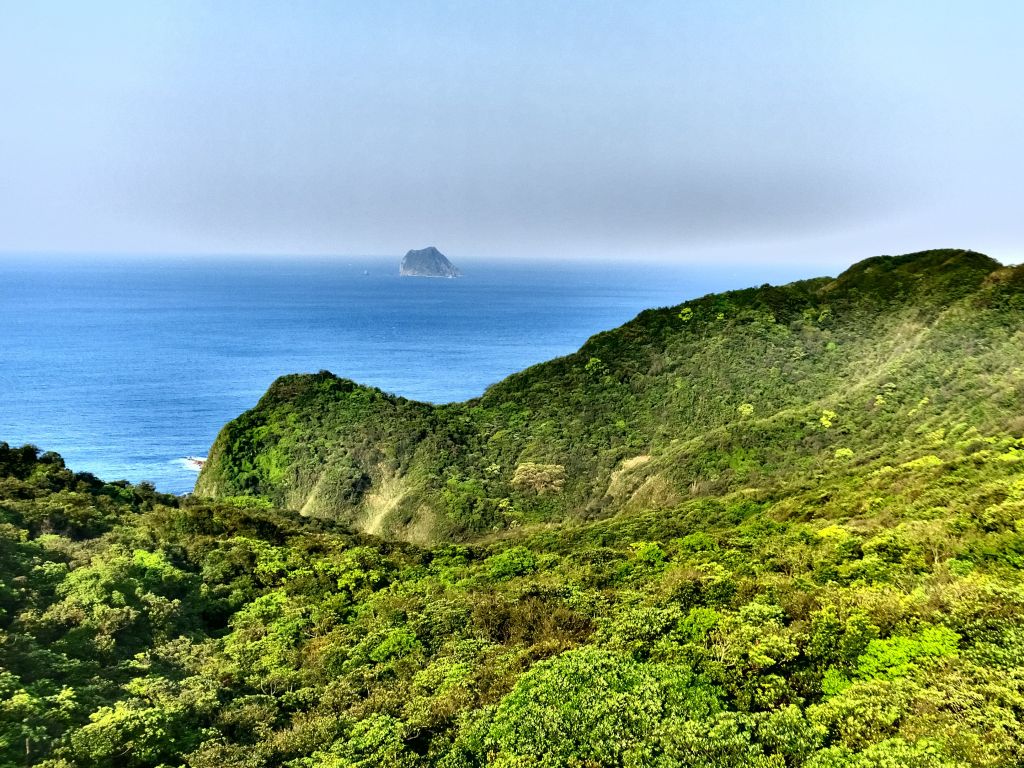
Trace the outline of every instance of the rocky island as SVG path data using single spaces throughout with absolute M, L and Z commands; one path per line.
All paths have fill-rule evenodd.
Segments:
M 408 251 L 401 263 L 399 276 L 438 277 L 454 278 L 461 275 L 460 271 L 435 247 L 431 246 L 423 249 Z

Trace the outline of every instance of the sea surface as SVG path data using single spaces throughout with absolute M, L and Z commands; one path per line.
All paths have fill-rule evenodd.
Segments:
M 326 370 L 410 398 L 439 403 L 470 399 L 513 371 L 576 350 L 590 335 L 626 322 L 644 308 L 673 305 L 705 293 L 793 278 L 778 269 L 706 269 L 652 265 L 465 262 L 460 279 L 398 278 L 398 259 L 191 257 L 166 258 L 18 256 L 0 256 L 0 440 L 15 445 L 29 443 L 61 453 L 73 470 L 91 472 L 107 480 L 150 481 L 163 492 L 184 493 L 191 490 L 197 475 L 184 464 L 185 456 L 204 456 L 223 424 L 254 405 L 275 378 L 286 373 Z

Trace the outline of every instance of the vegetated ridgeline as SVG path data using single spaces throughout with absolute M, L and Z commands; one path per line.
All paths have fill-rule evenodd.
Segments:
M 838 277 L 706 297 L 672 309 L 647 311 L 622 328 L 595 337 L 578 353 L 511 376 L 476 401 L 438 408 L 397 398 L 324 374 L 278 380 L 258 407 L 223 430 L 199 486 L 224 498 L 175 497 L 70 471 L 56 454 L 0 444 L 0 765 L 54 768 L 792 768 L 992 768 L 1024 764 L 1024 271 L 966 251 L 935 252 L 865 261 Z M 430 548 L 363 534 L 332 518 L 349 519 L 371 533 L 439 541 Z
M 479 400 L 440 406 L 414 402 L 325 373 L 280 377 L 256 406 L 224 427 L 195 486 L 198 495 L 219 496 L 253 495 L 307 515 L 337 519 L 372 533 L 424 543 L 471 538 L 532 523 L 603 518 L 622 512 L 675 507 L 692 499 L 739 493 L 771 498 L 874 463 L 897 463 L 935 453 L 927 435 L 939 430 L 957 436 L 1019 431 L 1024 424 L 1020 409 L 1024 343 L 1019 322 L 1024 292 L 1024 272 L 970 251 L 937 250 L 861 261 L 835 279 L 822 278 L 711 295 L 671 308 L 648 310 L 620 328 L 593 336 L 577 353 L 523 370 L 488 389 Z

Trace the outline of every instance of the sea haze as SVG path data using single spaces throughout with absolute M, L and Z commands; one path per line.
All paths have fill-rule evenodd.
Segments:
M 708 292 L 792 279 L 792 271 L 759 266 L 757 273 L 735 268 L 715 270 L 655 265 L 460 262 L 465 277 L 457 279 L 399 278 L 398 259 L 189 259 L 69 258 L 10 256 L 0 261 L 0 441 L 34 444 L 63 454 L 70 467 L 111 480 L 152 481 L 161 492 L 190 492 L 196 476 L 181 459 L 189 455 L 204 456 L 222 425 L 253 405 L 276 377 L 287 373 L 326 370 L 406 397 L 439 403 L 475 398 L 494 382 L 526 366 L 576 350 L 590 335 L 626 322 L 644 308 L 671 305 Z

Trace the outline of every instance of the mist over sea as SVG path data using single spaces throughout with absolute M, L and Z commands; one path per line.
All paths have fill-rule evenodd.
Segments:
M 324 370 L 406 397 L 439 403 L 479 396 L 487 386 L 523 367 L 574 351 L 592 334 L 622 324 L 644 308 L 671 305 L 710 292 L 795 278 L 794 268 L 706 268 L 654 265 L 457 262 L 466 275 L 458 279 L 398 278 L 398 259 L 144 258 L 70 258 L 11 256 L 0 259 L 0 441 L 61 452 L 71 469 L 91 472 L 107 480 L 152 481 L 161 492 L 190 492 L 196 476 L 181 460 L 188 455 L 204 456 L 219 430 L 228 421 L 255 404 L 276 376 Z

